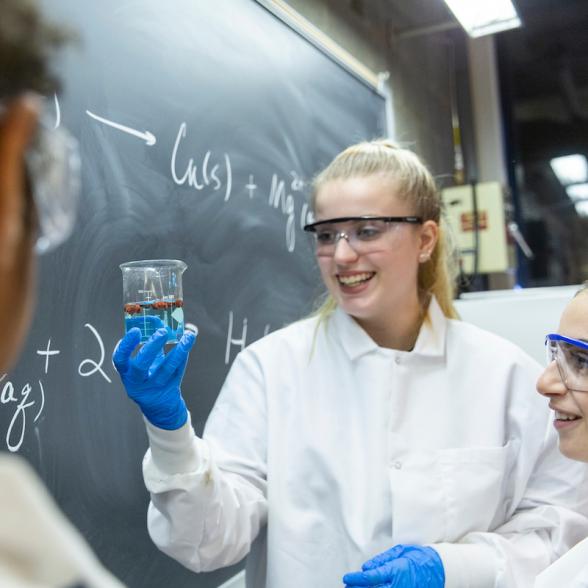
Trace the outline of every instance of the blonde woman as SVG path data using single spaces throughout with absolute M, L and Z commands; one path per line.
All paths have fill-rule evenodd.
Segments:
M 129 396 L 138 403 L 146 417 L 150 447 L 144 459 L 144 478 L 151 495 L 148 519 L 151 536 L 161 549 L 194 571 L 212 570 L 247 558 L 247 587 L 256 588 L 364 586 L 397 587 L 529 587 L 537 573 L 571 546 L 580 533 L 588 533 L 587 518 L 574 510 L 581 467 L 569 470 L 565 484 L 552 481 L 551 470 L 560 460 L 553 438 L 545 442 L 549 411 L 531 391 L 541 368 L 513 344 L 455 319 L 450 261 L 443 229 L 439 196 L 430 173 L 413 153 L 386 141 L 375 141 L 348 147 L 316 178 L 312 203 L 316 221 L 305 228 L 315 237 L 317 262 L 330 297 L 318 314 L 273 333 L 251 345 L 236 358 L 200 439 L 194 434 L 179 386 L 193 337 L 189 334 L 168 356 L 160 356 L 166 333 L 158 333 L 131 359 L 140 334 L 130 330 L 113 356 Z
M 587 281 L 567 306 L 562 315 L 557 333 L 547 335 L 546 344 L 548 355 L 548 365 L 538 380 L 537 391 L 549 399 L 549 406 L 554 412 L 555 417 L 553 424 L 559 436 L 559 447 L 561 452 L 570 459 L 588 462 L 588 283 Z M 569 588 L 588 588 L 588 538 L 559 560 L 540 577 L 537 586 L 542 588 L 565 586 Z

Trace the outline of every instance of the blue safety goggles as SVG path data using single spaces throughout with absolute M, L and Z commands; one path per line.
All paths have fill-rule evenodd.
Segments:
M 547 334 L 545 341 L 548 361 L 551 363 L 555 359 L 561 379 L 568 390 L 583 392 L 588 392 L 588 341 L 584 341 L 567 337 L 557 334 Z

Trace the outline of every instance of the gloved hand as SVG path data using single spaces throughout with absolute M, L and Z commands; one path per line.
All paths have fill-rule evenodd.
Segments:
M 377 586 L 381 588 L 443 588 L 445 584 L 445 577 L 444 568 L 440 556 L 433 548 L 414 545 L 398 545 L 363 564 L 362 571 L 346 574 L 342 579 L 347 588 L 359 586 Z
M 186 331 L 180 340 L 169 353 L 164 354 L 163 350 L 167 337 L 166 328 L 159 328 L 142 347 L 135 357 L 130 357 L 142 338 L 139 328 L 131 328 L 119 343 L 113 354 L 113 362 L 121 378 L 129 397 L 137 403 L 145 416 L 154 425 L 163 429 L 172 430 L 180 428 L 187 421 L 187 409 L 181 394 L 180 387 L 190 351 L 196 339 L 194 332 Z

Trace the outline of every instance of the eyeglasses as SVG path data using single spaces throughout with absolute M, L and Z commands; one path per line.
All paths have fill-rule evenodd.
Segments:
M 324 256 L 330 256 L 334 255 L 337 243 L 341 238 L 345 239 L 358 255 L 374 251 L 380 248 L 382 244 L 382 237 L 392 229 L 396 229 L 400 224 L 422 224 L 422 218 L 417 216 L 395 216 L 391 217 L 381 216 L 353 216 L 351 217 L 341 217 L 318 221 L 304 226 L 304 230 L 314 234 L 317 255 Z
M 588 392 L 588 342 L 570 338 L 557 334 L 548 334 L 545 341 L 547 352 L 547 358 L 550 363 L 555 360 L 562 381 L 568 390 L 573 391 Z
M 80 160 L 77 141 L 62 126 L 56 129 L 50 128 L 46 118 L 41 116 L 36 136 L 26 155 L 27 170 L 31 186 L 37 224 L 36 252 L 40 254 L 51 251 L 67 239 L 74 228 L 77 212 L 80 189 Z

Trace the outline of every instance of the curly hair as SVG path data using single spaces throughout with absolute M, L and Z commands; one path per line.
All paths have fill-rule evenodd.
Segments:
M 59 90 L 59 81 L 51 67 L 51 60 L 55 52 L 67 42 L 75 39 L 75 35 L 68 29 L 47 22 L 40 10 L 35 0 L 0 0 L 0 101 L 7 100 L 26 91 L 33 91 L 46 95 Z

